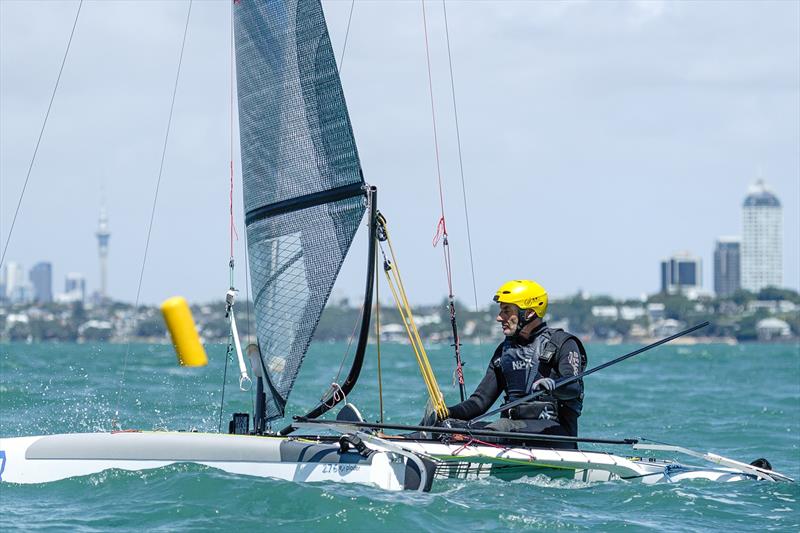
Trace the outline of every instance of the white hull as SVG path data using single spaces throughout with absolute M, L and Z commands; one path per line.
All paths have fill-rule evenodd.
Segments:
M 442 461 L 436 469 L 436 479 L 474 479 L 492 476 L 507 479 L 513 479 L 525 476 L 544 475 L 551 478 L 562 478 L 588 482 L 602 482 L 618 480 L 639 481 L 647 484 L 682 481 L 692 479 L 705 479 L 719 482 L 738 481 L 745 479 L 755 479 L 755 476 L 731 468 L 694 467 L 671 461 L 629 458 L 603 452 L 590 452 L 575 450 L 538 449 L 524 448 L 501 448 L 486 446 L 465 446 L 457 444 L 409 443 L 403 446 L 412 451 L 424 452 Z
M 777 473 L 760 473 L 748 465 L 725 459 L 727 467 L 696 467 L 670 461 L 640 458 L 629 458 L 602 452 L 448 444 L 432 441 L 415 441 L 398 438 L 382 439 L 365 433 L 355 432 L 369 448 L 364 454 L 354 450 L 342 451 L 338 443 L 304 438 L 170 432 L 116 432 L 23 437 L 0 439 L 0 480 L 13 483 L 42 483 L 98 473 L 110 469 L 137 471 L 181 463 L 193 463 L 235 474 L 304 482 L 338 482 L 368 484 L 387 490 L 429 490 L 433 479 L 471 479 L 492 476 L 507 479 L 538 475 L 589 482 L 623 480 L 656 483 L 703 479 L 721 482 L 738 481 L 746 479 L 789 480 Z
M 214 434 L 158 432 L 117 432 L 111 433 L 71 434 L 0 439 L 0 481 L 15 483 L 42 483 L 98 473 L 110 469 L 137 471 L 157 468 L 180 463 L 198 464 L 231 473 L 301 482 L 336 482 L 370 484 L 386 490 L 418 489 L 425 490 L 431 485 L 424 471 L 420 477 L 416 456 L 380 449 L 366 457 L 354 451 L 340 452 L 339 445 L 276 437 Z

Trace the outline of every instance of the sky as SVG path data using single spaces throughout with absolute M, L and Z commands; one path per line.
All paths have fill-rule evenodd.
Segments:
M 487 306 L 497 287 L 508 279 L 537 279 L 555 298 L 581 291 L 632 299 L 659 290 L 659 261 L 677 251 L 688 251 L 703 258 L 704 286 L 713 290 L 713 248 L 716 237 L 741 234 L 741 205 L 749 185 L 761 176 L 783 203 L 785 286 L 800 287 L 800 2 L 534 2 L 500 1 L 446 2 L 467 205 L 465 217 L 442 3 L 425 2 L 444 197 L 456 297 L 471 305 Z M 163 147 L 188 2 L 85 2 L 5 259 L 29 268 L 43 259 L 54 264 L 54 289 L 61 292 L 67 272 L 84 272 L 90 292 L 99 286 L 96 232 L 101 203 L 107 206 L 110 230 L 109 295 L 116 300 L 135 301 Z M 351 1 L 323 1 L 366 181 L 379 188 L 379 207 L 388 219 L 407 292 L 412 303 L 438 303 L 448 294 L 442 252 L 431 245 L 440 212 L 421 2 L 415 1 L 355 1 L 346 49 L 342 55 Z M 230 2 L 222 0 L 194 2 L 139 301 L 153 304 L 178 294 L 196 303 L 223 299 L 229 284 L 229 168 L 231 157 L 231 83 Z M 0 6 L 0 243 L 4 246 L 78 6 L 77 1 L 1 1 Z M 361 231 L 337 282 L 334 295 L 357 301 L 363 289 L 366 232 Z M 236 129 L 234 143 L 237 288 L 246 289 L 244 232 Z M 475 274 L 473 291 L 466 220 L 470 228 Z

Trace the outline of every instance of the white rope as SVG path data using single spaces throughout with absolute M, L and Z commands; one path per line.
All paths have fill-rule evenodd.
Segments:
M 239 387 L 241 391 L 249 391 L 252 386 L 252 380 L 249 378 L 241 347 L 238 330 L 233 309 L 235 294 L 235 290 L 229 290 L 226 296 L 228 307 L 228 312 L 230 321 L 231 331 L 237 356 L 240 373 L 239 382 Z
M 327 401 L 322 400 L 324 404 L 330 408 L 334 406 L 343 400 L 345 405 L 348 403 L 346 394 L 338 383 L 332 381 L 331 386 L 332 392 L 330 398 L 334 401 L 329 407 Z

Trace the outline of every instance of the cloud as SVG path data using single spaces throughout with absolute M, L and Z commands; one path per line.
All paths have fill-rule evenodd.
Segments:
M 447 2 L 447 11 L 479 294 L 489 294 L 500 280 L 524 275 L 543 281 L 556 296 L 581 289 L 627 296 L 657 289 L 657 260 L 679 248 L 704 255 L 709 286 L 710 250 L 717 235 L 737 233 L 740 223 L 739 204 L 759 165 L 785 204 L 786 283 L 797 283 L 800 216 L 797 147 L 800 143 L 800 64 L 799 5 L 795 2 Z M 93 287 L 98 280 L 95 238 L 101 183 L 105 183 L 111 225 L 110 282 L 113 296 L 134 299 L 161 153 L 187 3 L 181 2 L 85 2 L 77 32 L 10 249 L 10 257 L 29 265 L 46 258 L 56 263 L 56 285 L 66 271 L 83 271 Z M 343 84 L 367 181 L 380 186 L 381 210 L 390 218 L 412 300 L 438 301 L 445 290 L 441 251 L 429 245 L 440 212 L 420 6 L 415 2 L 356 2 L 344 65 Z M 230 39 L 228 2 L 194 2 L 143 293 L 146 302 L 181 292 L 194 300 L 221 297 L 227 287 Z M 75 2 L 0 2 L 0 231 L 5 238 L 75 12 Z M 446 207 L 454 260 L 457 295 L 472 294 L 442 6 L 429 1 L 427 15 Z M 336 56 L 341 52 L 350 2 L 323 2 Z M 336 290 L 355 297 L 362 291 L 363 252 L 357 246 Z M 237 245 L 237 269 L 244 285 L 243 239 Z M 243 237 L 238 181 L 235 208 Z

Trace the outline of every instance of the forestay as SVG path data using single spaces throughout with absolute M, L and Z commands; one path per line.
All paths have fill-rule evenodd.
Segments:
M 283 417 L 285 404 L 329 294 L 365 210 L 364 181 L 320 0 L 238 0 L 234 5 L 235 38 L 243 186 L 249 258 L 258 337 L 268 372 L 267 419 Z

